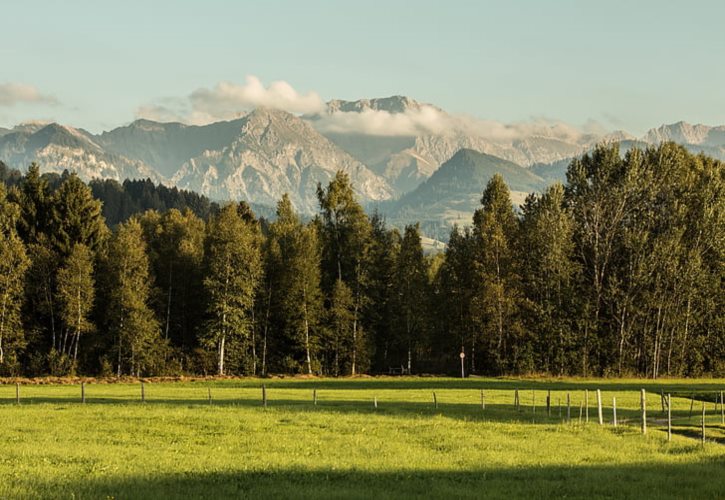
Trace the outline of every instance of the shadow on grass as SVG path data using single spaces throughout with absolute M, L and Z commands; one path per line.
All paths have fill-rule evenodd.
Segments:
M 13 486 L 18 489 L 17 496 L 84 498 L 399 498 L 692 498 L 700 499 L 721 498 L 725 489 L 725 458 L 719 457 L 705 460 L 698 456 L 698 449 L 693 447 L 691 461 L 684 463 L 621 465 L 583 465 L 504 468 L 494 464 L 484 465 L 478 470 L 452 471 L 432 471 L 419 469 L 372 472 L 357 470 L 315 470 L 312 462 L 308 468 L 276 469 L 261 471 L 189 472 L 183 473 L 156 475 L 149 473 L 143 477 L 93 477 L 42 483 L 28 479 Z

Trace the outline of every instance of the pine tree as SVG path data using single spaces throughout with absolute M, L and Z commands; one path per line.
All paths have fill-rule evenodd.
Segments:
M 412 373 L 413 354 L 417 344 L 422 343 L 423 337 L 427 328 L 427 317 L 428 274 L 427 263 L 424 257 L 418 225 L 406 226 L 398 257 L 395 278 L 395 284 L 396 290 L 395 299 L 398 328 L 398 344 L 406 354 L 407 373 Z
M 24 345 L 24 338 L 22 326 L 21 309 L 23 302 L 23 285 L 25 274 L 29 264 L 24 245 L 16 231 L 16 225 L 19 215 L 19 207 L 7 199 L 4 186 L 0 184 L 0 370 L 6 373 L 17 372 L 17 353 Z
M 574 247 L 573 237 L 574 223 L 572 216 L 564 205 L 564 187 L 560 184 L 554 184 L 545 190 L 541 196 L 531 194 L 523 206 L 518 249 L 523 286 L 528 302 L 527 328 L 536 334 L 537 368 L 549 373 L 563 374 L 568 366 L 572 347 L 573 326 L 571 318 L 576 313 L 571 307 L 573 300 L 573 287 L 577 269 L 573 261 Z
M 60 187 L 53 195 L 51 199 L 51 219 L 49 223 L 51 230 L 51 240 L 60 254 L 64 256 L 68 256 L 75 244 L 81 243 L 94 252 L 98 250 L 108 236 L 108 231 L 101 213 L 101 203 L 93 197 L 91 189 L 75 174 L 70 174 L 62 183 Z
M 285 194 L 277 206 L 277 220 L 270 226 L 270 238 L 273 242 L 272 264 L 276 269 L 275 303 L 279 303 L 278 320 L 287 340 L 286 348 L 303 356 L 304 371 L 310 375 L 313 371 L 313 363 L 317 366 L 317 354 L 321 326 L 322 298 L 320 287 L 320 255 L 317 231 L 314 225 L 304 226 L 299 220 L 292 207 L 289 197 Z
M 367 344 L 362 327 L 362 316 L 367 300 L 366 292 L 369 276 L 371 233 L 370 223 L 362 207 L 357 201 L 348 175 L 339 170 L 326 189 L 318 185 L 318 198 L 322 214 L 321 231 L 323 246 L 323 279 L 329 294 L 340 280 L 349 288 L 352 294 L 353 306 L 349 360 L 350 371 L 353 376 L 368 362 Z
M 220 213 L 211 220 L 208 227 L 206 249 L 207 270 L 204 285 L 208 298 L 207 312 L 209 317 L 204 336 L 207 344 L 215 347 L 217 354 L 217 373 L 224 376 L 228 350 L 234 352 L 237 358 L 236 367 L 239 371 L 244 369 L 245 351 L 251 344 L 252 312 L 255 296 L 262 269 L 261 264 L 259 238 L 256 226 L 244 220 L 236 204 L 229 204 L 221 209 Z
M 521 330 L 517 317 L 518 309 L 518 277 L 516 273 L 513 247 L 517 225 L 517 221 L 511 202 L 508 188 L 501 175 L 497 174 L 488 182 L 481 199 L 482 207 L 475 212 L 473 225 L 475 290 L 472 306 L 474 310 L 474 316 L 482 334 L 488 360 L 500 373 L 510 369 L 523 370 L 530 369 L 530 345 L 519 337 Z

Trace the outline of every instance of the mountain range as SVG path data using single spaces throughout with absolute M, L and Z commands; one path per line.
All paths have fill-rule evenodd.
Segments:
M 561 180 L 571 159 L 591 149 L 599 141 L 624 141 L 622 146 L 655 144 L 669 139 L 682 144 L 690 150 L 725 159 L 725 126 L 712 127 L 681 122 L 652 129 L 639 139 L 625 132 L 583 132 L 558 124 L 539 123 L 507 126 L 449 114 L 437 107 L 398 95 L 389 98 L 328 101 L 325 111 L 301 116 L 274 109 L 258 108 L 237 119 L 198 126 L 138 119 L 131 124 L 98 134 L 61 124 L 31 122 L 0 130 L 0 160 L 15 168 L 24 169 L 32 162 L 37 162 L 43 171 L 75 171 L 83 178 L 146 179 L 198 192 L 216 200 L 241 199 L 271 207 L 286 192 L 298 210 L 309 215 L 317 210 L 316 185 L 327 181 L 340 169 L 348 173 L 361 200 L 386 212 L 392 220 L 468 221 L 483 187 L 493 173 L 500 172 L 510 184 L 515 202 L 553 181 Z

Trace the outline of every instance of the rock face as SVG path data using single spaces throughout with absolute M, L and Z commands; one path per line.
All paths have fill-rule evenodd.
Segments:
M 725 161 L 725 126 L 717 126 L 713 127 L 699 124 L 693 125 L 682 121 L 668 125 L 663 125 L 655 129 L 649 130 L 642 140 L 652 144 L 656 144 L 667 141 L 672 141 L 683 145 L 690 151 L 694 153 L 702 152 L 711 156 Z
M 266 109 L 256 109 L 237 122 L 238 134 L 230 144 L 221 149 L 208 150 L 184 163 L 171 181 L 179 187 L 198 191 L 213 198 L 246 199 L 257 203 L 272 205 L 278 201 L 284 193 L 288 193 L 295 207 L 302 212 L 311 213 L 317 209 L 316 189 L 318 182 L 325 184 L 332 178 L 337 170 L 342 170 L 350 176 L 357 193 L 363 201 L 379 201 L 391 198 L 393 193 L 387 182 L 321 135 L 305 121 L 286 112 Z
M 464 149 L 469 160 L 476 151 L 489 160 L 478 158 L 476 172 L 499 168 L 515 190 L 522 192 L 538 189 L 539 184 L 562 180 L 572 158 L 592 149 L 600 141 L 620 141 L 622 150 L 671 140 L 682 144 L 692 152 L 702 152 L 725 161 L 725 126 L 712 127 L 681 122 L 652 129 L 640 140 L 624 132 L 584 133 L 561 124 L 539 123 L 506 125 L 448 114 L 444 110 L 401 95 L 384 98 L 328 101 L 326 112 L 302 116 L 269 109 L 257 109 L 238 119 L 197 126 L 140 120 L 98 135 L 53 123 L 29 122 L 10 129 L 0 128 L 0 159 L 13 168 L 22 169 L 36 161 L 44 172 L 76 171 L 83 179 L 108 178 L 117 180 L 145 178 L 199 192 L 219 201 L 243 199 L 258 205 L 273 206 L 287 192 L 296 208 L 307 215 L 317 211 L 316 186 L 327 182 L 338 169 L 348 173 L 361 201 L 384 207 L 394 206 L 396 198 L 413 202 L 411 196 L 429 180 L 439 184 L 451 171 L 438 169 Z M 441 200 L 426 199 L 438 208 L 420 212 L 420 218 L 437 211 L 448 200 L 460 207 L 447 193 Z M 466 211 L 451 208 L 447 216 Z M 473 176 L 477 191 L 482 177 Z
M 575 133 L 544 124 L 524 130 L 513 127 L 503 128 L 499 123 L 496 132 L 492 133 L 491 124 L 481 126 L 464 117 L 453 116 L 434 106 L 420 103 L 403 95 L 388 98 L 351 101 L 332 100 L 328 104 L 327 113 L 307 117 L 324 135 L 386 179 L 398 194 L 409 192 L 429 177 L 446 161 L 461 149 L 471 149 L 512 161 L 526 167 L 541 163 L 549 163 L 578 155 L 603 137 L 599 135 Z M 345 132 L 333 126 L 338 123 L 365 126 L 371 121 L 387 119 L 394 125 L 408 125 L 416 130 L 403 130 L 397 135 L 377 135 L 373 133 L 357 133 L 353 130 Z
M 85 131 L 54 124 L 17 127 L 0 137 L 0 157 L 12 167 L 22 169 L 35 160 L 43 171 L 61 172 L 65 169 L 76 172 L 84 179 L 109 178 L 121 181 L 127 178 L 150 178 L 155 181 L 197 191 L 218 200 L 243 199 L 253 203 L 273 206 L 287 192 L 297 209 L 308 215 L 317 210 L 316 189 L 318 182 L 325 183 L 340 169 L 348 173 L 362 202 L 387 200 L 392 197 L 393 191 L 385 180 L 320 134 L 305 121 L 294 115 L 282 111 L 258 109 L 237 120 L 201 126 L 189 126 L 177 123 L 160 123 L 144 120 L 95 136 Z
M 162 180 L 155 170 L 141 162 L 108 152 L 96 141 L 93 135 L 83 130 L 51 123 L 46 125 L 18 126 L 0 137 L 0 158 L 12 167 L 22 169 L 33 162 L 38 163 L 42 171 L 61 173 L 65 170 L 73 171 L 86 180 L 94 178 L 108 178 L 122 181 L 127 178 L 150 178 L 157 182 Z

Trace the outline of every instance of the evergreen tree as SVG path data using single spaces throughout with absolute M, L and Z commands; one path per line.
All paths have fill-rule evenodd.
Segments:
M 574 221 L 564 204 L 564 187 L 560 184 L 555 184 L 545 190 L 541 196 L 531 194 L 523 205 L 518 250 L 520 257 L 523 286 L 528 303 L 526 323 L 528 330 L 536 334 L 537 368 L 548 373 L 564 374 L 569 366 L 573 342 L 573 325 L 570 318 L 576 314 L 570 305 L 574 302 L 573 287 L 577 269 L 573 262 L 574 246 L 573 237 Z
M 50 222 L 51 232 L 51 240 L 58 252 L 64 256 L 68 256 L 75 244 L 83 244 L 93 252 L 97 250 L 107 237 L 108 231 L 101 213 L 101 203 L 93 197 L 91 190 L 76 174 L 70 174 L 62 183 L 59 189 L 52 195 L 51 218 Z
M 351 332 L 350 352 L 344 355 L 349 358 L 350 371 L 353 376 L 368 363 L 368 349 L 362 326 L 362 313 L 367 302 L 366 291 L 369 275 L 371 236 L 371 225 L 362 207 L 357 201 L 348 175 L 340 170 L 325 190 L 318 184 L 318 198 L 322 214 L 321 228 L 323 244 L 323 279 L 329 294 L 340 280 L 349 288 L 352 294 L 353 310 Z
M 395 296 L 395 308 L 398 326 L 397 331 L 398 347 L 403 349 L 406 354 L 407 373 L 412 373 L 413 354 L 416 348 L 425 340 L 424 335 L 428 325 L 427 320 L 428 270 L 422 247 L 418 224 L 414 226 L 406 226 L 398 257 L 395 278 L 396 291 Z
M 10 374 L 18 371 L 18 351 L 24 347 L 24 338 L 22 326 L 21 309 L 23 302 L 23 282 L 29 263 L 23 243 L 17 233 L 16 224 L 20 213 L 18 206 L 7 199 L 5 188 L 0 185 L 0 371 Z
M 501 175 L 497 174 L 488 183 L 481 198 L 482 207 L 474 213 L 473 226 L 474 250 L 473 262 L 475 279 L 472 305 L 474 320 L 479 326 L 485 348 L 484 352 L 490 367 L 501 373 L 509 369 L 518 370 L 531 369 L 531 346 L 522 336 L 522 329 L 518 319 L 518 278 L 515 267 L 514 248 L 517 220 L 511 202 L 508 188 Z
M 287 350 L 294 352 L 295 364 L 304 366 L 304 371 L 309 374 L 313 374 L 313 366 L 319 369 L 317 357 L 321 324 L 322 298 L 320 287 L 320 255 L 317 231 L 315 225 L 303 226 L 294 211 L 288 196 L 284 195 L 277 208 L 277 219 L 270 227 L 270 238 L 273 242 L 271 255 L 272 265 L 277 271 L 274 302 L 279 304 L 279 323 L 287 341 Z

